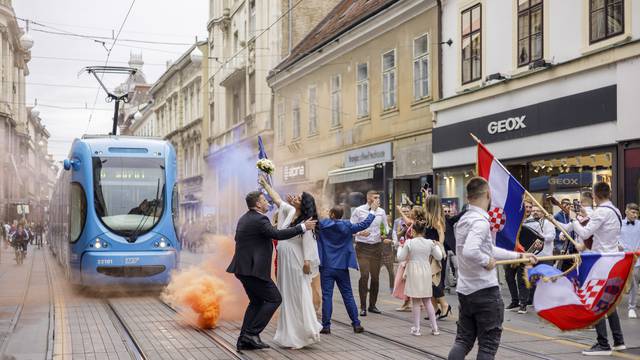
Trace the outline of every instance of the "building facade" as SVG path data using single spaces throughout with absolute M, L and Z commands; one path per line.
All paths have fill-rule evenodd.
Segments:
M 312 191 L 324 200 L 326 206 L 338 203 L 354 207 L 363 203 L 366 191 L 373 190 L 383 191 L 384 207 L 393 211 L 395 204 L 408 200 L 421 202 L 420 189 L 432 183 L 430 102 L 438 98 L 438 7 L 436 1 L 365 1 L 343 0 L 295 47 L 291 53 L 270 75 L 269 82 L 275 94 L 275 146 L 274 157 L 277 167 L 274 182 L 285 192 Z
M 513 1 L 509 0 L 472 0 L 468 1 L 446 1 L 442 13 L 442 39 L 452 39 L 452 46 L 442 48 L 443 99 L 434 103 L 433 157 L 438 193 L 454 206 L 462 205 L 465 195 L 463 190 L 465 179 L 474 174 L 475 162 L 475 143 L 468 134 L 473 132 L 500 159 L 534 196 L 541 200 L 548 194 L 577 199 L 580 191 L 590 189 L 595 181 L 603 180 L 611 183 L 618 207 L 627 202 L 640 200 L 640 131 L 636 100 L 640 85 L 640 11 L 638 2 L 626 0 L 583 1 L 579 0 L 554 1 L 544 0 Z M 512 19 L 498 22 L 493 19 Z
M 29 121 L 25 101 L 25 78 L 29 73 L 28 65 L 31 55 L 29 49 L 32 43 L 20 42 L 25 32 L 18 26 L 11 0 L 2 0 L 0 4 L 0 59 L 2 82 L 0 89 L 0 140 L 0 168 L 4 176 L 0 177 L 0 221 L 8 221 L 17 217 L 17 204 L 26 204 L 29 200 L 29 191 L 26 186 L 26 181 L 30 174 L 25 179 L 25 174 L 21 169 L 25 163 L 19 156 L 30 142 L 29 135 Z

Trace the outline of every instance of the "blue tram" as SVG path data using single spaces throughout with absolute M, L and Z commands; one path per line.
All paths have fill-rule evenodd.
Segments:
M 53 193 L 50 206 L 50 241 L 53 252 L 64 268 L 67 277 L 73 284 L 83 286 L 124 285 L 164 285 L 168 283 L 170 272 L 178 266 L 180 247 L 177 237 L 178 196 L 176 180 L 176 157 L 174 148 L 165 140 L 120 136 L 86 136 L 75 140 Z

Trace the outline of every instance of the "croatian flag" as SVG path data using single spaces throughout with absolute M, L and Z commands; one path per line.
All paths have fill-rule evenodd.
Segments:
M 478 143 L 478 154 L 477 167 L 479 175 L 488 181 L 490 187 L 491 197 L 491 208 L 489 212 L 492 229 L 496 234 L 496 246 L 512 251 L 517 249 L 520 251 L 525 251 L 517 242 L 520 227 L 524 217 L 524 206 L 523 202 L 525 193 L 525 189 L 487 149 L 483 144 Z
M 563 331 L 582 329 L 595 323 L 612 309 L 622 295 L 626 282 L 629 277 L 635 257 L 635 253 L 581 253 L 581 262 L 579 266 L 564 277 L 561 271 L 549 265 L 541 264 L 528 271 L 529 281 L 537 281 L 537 288 L 534 296 L 533 305 L 539 316 L 553 324 Z

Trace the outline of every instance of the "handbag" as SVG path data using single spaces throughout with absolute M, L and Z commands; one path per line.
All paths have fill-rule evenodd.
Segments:
M 432 275 L 432 282 L 434 285 L 440 283 L 442 271 L 442 267 L 441 260 L 436 260 L 432 255 L 430 258 L 430 264 Z M 444 254 L 445 256 L 444 247 L 444 246 L 438 241 L 433 240 L 434 244 L 440 248 L 441 252 L 443 255 L 443 260 L 445 259 Z

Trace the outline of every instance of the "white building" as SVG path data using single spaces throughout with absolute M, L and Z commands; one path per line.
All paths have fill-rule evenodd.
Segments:
M 443 99 L 431 105 L 434 113 L 433 150 L 438 192 L 450 202 L 462 205 L 464 179 L 472 175 L 475 162 L 474 142 L 468 134 L 474 132 L 488 147 L 536 197 L 551 193 L 564 197 L 576 198 L 579 191 L 590 187 L 595 180 L 611 181 L 618 204 L 640 200 L 640 166 L 635 159 L 640 158 L 640 122 L 636 105 L 640 88 L 640 2 L 633 0 L 607 0 L 595 1 L 573 0 L 462 0 L 442 2 L 442 42 L 452 39 L 452 45 L 442 44 L 442 83 Z

